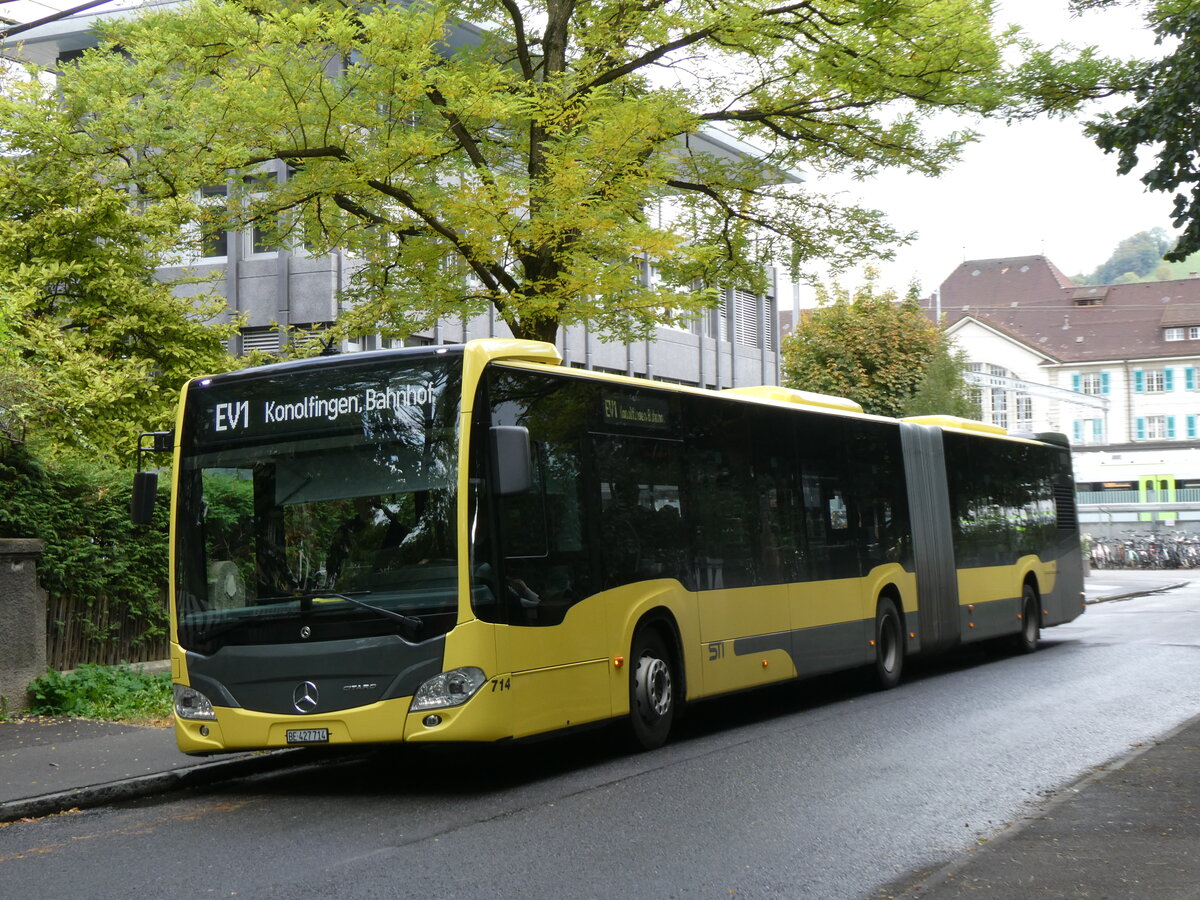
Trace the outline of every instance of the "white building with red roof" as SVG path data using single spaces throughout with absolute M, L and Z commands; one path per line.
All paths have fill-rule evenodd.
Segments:
M 1168 514 L 1150 520 L 1123 510 L 1113 521 L 1153 522 L 1200 519 L 1200 513 L 1177 508 L 1194 484 L 1200 502 L 1200 278 L 1101 286 L 1076 285 L 1043 255 L 964 261 L 928 301 L 930 314 L 940 319 L 970 362 L 979 389 L 983 419 L 1016 431 L 1060 431 L 1072 440 L 1082 503 L 1087 504 L 1093 490 L 1107 489 L 1109 499 L 1166 501 Z

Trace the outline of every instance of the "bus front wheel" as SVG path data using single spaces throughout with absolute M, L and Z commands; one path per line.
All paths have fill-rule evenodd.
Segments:
M 634 749 L 649 750 L 658 748 L 667 740 L 676 712 L 678 697 L 672 666 L 672 658 L 659 634 L 651 629 L 641 629 L 635 637 L 631 657 L 629 731 Z
M 886 690 L 896 687 L 901 680 L 904 658 L 904 644 L 902 624 L 895 603 L 889 598 L 885 597 L 880 599 L 877 609 L 874 633 L 875 663 L 876 680 L 880 689 Z

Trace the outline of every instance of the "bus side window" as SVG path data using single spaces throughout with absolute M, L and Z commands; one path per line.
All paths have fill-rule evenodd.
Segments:
M 806 576 L 803 505 L 798 494 L 799 484 L 796 475 L 798 453 L 791 418 L 786 416 L 768 416 L 767 411 L 762 411 L 753 421 L 754 434 L 751 444 L 752 496 L 757 499 L 754 534 L 760 579 L 764 583 L 783 583 L 799 580 Z
M 681 447 L 679 441 L 651 438 L 610 435 L 593 435 L 593 445 L 598 481 L 601 518 L 600 529 L 605 585 L 612 586 L 653 578 L 686 578 L 687 560 L 680 479 Z
M 859 504 L 846 468 L 848 451 L 843 421 L 812 413 L 801 426 L 801 445 L 804 449 L 800 465 L 803 490 L 810 578 L 817 580 L 853 577 L 862 574 L 859 556 Z
M 747 476 L 751 469 L 751 418 L 746 407 L 740 404 L 697 404 L 689 408 L 688 498 L 692 500 L 691 521 L 694 526 L 694 552 L 695 589 L 705 590 L 742 587 L 756 584 L 760 564 L 758 524 L 759 498 L 752 495 L 753 485 Z

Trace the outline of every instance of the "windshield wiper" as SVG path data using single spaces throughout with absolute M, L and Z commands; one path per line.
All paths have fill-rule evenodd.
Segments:
M 259 603 L 296 600 L 300 601 L 302 613 L 310 611 L 313 601 L 327 599 L 341 600 L 376 613 L 401 625 L 401 636 L 411 641 L 417 640 L 423 624 L 421 619 L 396 612 L 346 594 L 330 591 L 311 591 L 268 598 L 260 598 Z
M 414 641 L 418 636 L 423 624 L 421 619 L 403 614 L 378 606 L 348 595 L 334 592 L 313 592 L 300 598 L 303 600 L 338 599 L 377 613 L 398 623 L 410 633 L 406 634 L 402 630 L 402 636 Z
M 401 626 L 400 635 L 409 641 L 416 641 L 424 624 L 421 619 L 399 613 L 342 593 L 327 591 L 314 591 L 304 593 L 288 594 L 274 597 L 258 598 L 258 603 L 263 604 L 299 600 L 301 605 L 301 612 L 308 612 L 314 600 L 329 599 L 344 601 L 376 613 L 381 616 L 397 622 Z M 218 622 L 208 627 L 196 626 L 198 639 L 210 641 L 222 635 L 248 624 L 259 624 L 265 620 L 261 616 L 255 615 L 230 621 Z M 282 618 L 278 614 L 267 618 Z

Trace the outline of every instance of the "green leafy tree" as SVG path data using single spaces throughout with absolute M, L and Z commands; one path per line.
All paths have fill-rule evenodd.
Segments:
M 1107 260 L 1103 263 L 1089 276 L 1084 276 L 1083 281 L 1088 284 L 1112 284 L 1151 280 L 1174 245 L 1172 237 L 1162 228 L 1156 228 L 1140 232 L 1122 240 Z
M 914 286 L 902 301 L 894 290 L 878 290 L 872 272 L 865 283 L 851 293 L 835 283 L 831 289 L 818 288 L 818 306 L 803 313 L 798 327 L 787 337 L 782 348 L 783 384 L 794 388 L 846 397 L 859 403 L 867 412 L 891 416 L 900 416 L 922 384 L 929 364 L 943 343 L 941 331 L 921 310 Z
M 180 239 L 175 211 L 161 205 L 139 205 L 96 160 L 72 158 L 54 140 L 66 135 L 67 124 L 43 86 L 18 80 L 5 84 L 0 102 L 0 119 L 7 123 L 0 160 L 0 329 L 5 337 L 0 355 L 0 416 L 7 432 L 22 430 L 43 453 L 74 452 L 108 460 L 131 456 L 139 430 L 171 427 L 179 390 L 185 379 L 202 372 L 227 369 L 232 363 L 223 342 L 234 326 L 210 323 L 219 308 L 213 301 L 181 298 L 156 278 L 156 264 Z
M 1182 231 L 1176 244 L 1166 252 L 1166 260 L 1179 261 L 1200 248 L 1200 163 L 1196 151 L 1200 117 L 1194 100 L 1200 90 L 1200 6 L 1190 0 L 1155 0 L 1145 3 L 1147 22 L 1159 43 L 1173 48 L 1159 59 L 1142 64 L 1134 80 L 1131 104 L 1102 115 L 1087 125 L 1087 131 L 1104 151 L 1117 154 L 1117 171 L 1124 175 L 1136 169 L 1144 153 L 1153 163 L 1140 178 L 1151 191 L 1174 192 L 1173 224 Z M 1073 4 L 1078 10 L 1116 5 L 1116 0 L 1076 0 Z
M 964 351 L 956 349 L 945 332 L 941 330 L 939 340 L 932 355 L 926 364 L 922 377 L 914 393 L 902 404 L 901 415 L 906 416 L 929 415 L 946 415 L 974 419 L 981 419 L 981 411 L 975 393 L 964 377 L 970 364 Z
M 445 315 L 469 316 L 492 308 L 517 336 L 552 339 L 561 325 L 585 322 L 609 337 L 633 337 L 712 302 L 718 283 L 760 288 L 766 263 L 781 259 L 843 263 L 885 254 L 898 236 L 877 211 L 847 206 L 795 182 L 793 172 L 869 174 L 890 166 L 937 175 L 975 134 L 926 125 L 929 114 L 944 111 L 1012 118 L 1066 112 L 1122 80 L 1122 70 L 1088 53 L 1038 49 L 993 24 L 991 0 L 811 0 L 801 3 L 587 0 L 457 0 L 372 4 L 327 0 L 196 0 L 177 11 L 155 12 L 102 24 L 103 48 L 64 68 L 57 90 L 78 128 L 62 141 L 65 154 L 105 153 L 122 163 L 143 196 L 185 199 L 205 184 L 230 182 L 229 215 L 320 251 L 343 246 L 359 259 L 345 321 L 352 330 L 402 336 Z M 709 128 L 722 128 L 763 148 L 763 157 L 721 158 L 703 148 Z M 290 176 L 279 181 L 254 177 L 264 164 L 286 164 Z M 654 262 L 655 277 L 640 277 L 639 259 Z

